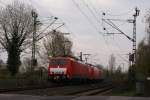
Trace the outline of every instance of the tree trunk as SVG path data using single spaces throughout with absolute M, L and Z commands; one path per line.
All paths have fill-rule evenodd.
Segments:
M 16 44 L 12 44 L 9 48 L 8 53 L 7 65 L 8 69 L 11 73 L 12 76 L 16 75 L 19 69 L 20 63 L 21 65 L 20 56 L 20 51 L 17 50 L 19 50 L 17 45 Z

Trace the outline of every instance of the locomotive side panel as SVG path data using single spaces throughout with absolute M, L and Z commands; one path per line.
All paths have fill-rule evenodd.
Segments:
M 94 79 L 94 71 L 93 67 L 89 66 L 88 67 L 89 79 L 92 80 Z
M 73 61 L 72 64 L 71 68 L 72 66 L 72 79 L 80 79 L 80 80 L 84 79 L 88 79 L 89 77 L 88 66 L 86 66 L 86 65 L 76 61 Z
M 100 78 L 99 73 L 99 69 L 96 67 L 94 67 L 94 79 L 96 80 Z
M 84 70 L 85 74 L 84 72 L 84 78 L 86 79 L 90 79 L 89 66 L 88 65 L 84 65 Z
M 73 63 L 72 67 L 73 71 L 72 70 L 73 77 L 71 78 L 75 79 L 79 79 L 83 77 L 83 68 L 82 64 L 75 61 L 73 61 Z

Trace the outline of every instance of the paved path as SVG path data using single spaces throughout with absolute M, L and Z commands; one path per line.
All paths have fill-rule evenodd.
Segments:
M 79 96 L 81 97 L 73 96 L 35 96 L 25 95 L 11 94 L 0 94 L 0 100 L 150 100 L 150 98 L 138 97 L 130 97 L 116 96 Z

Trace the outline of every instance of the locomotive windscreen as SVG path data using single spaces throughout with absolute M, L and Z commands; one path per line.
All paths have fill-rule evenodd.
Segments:
M 49 63 L 55 65 L 62 65 L 67 64 L 67 61 L 64 59 L 51 59 Z

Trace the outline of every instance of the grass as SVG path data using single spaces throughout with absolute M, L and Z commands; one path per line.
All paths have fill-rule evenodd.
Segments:
M 111 95 L 114 96 L 135 96 L 136 94 L 135 90 L 131 89 L 133 90 L 121 91 L 113 91 Z

